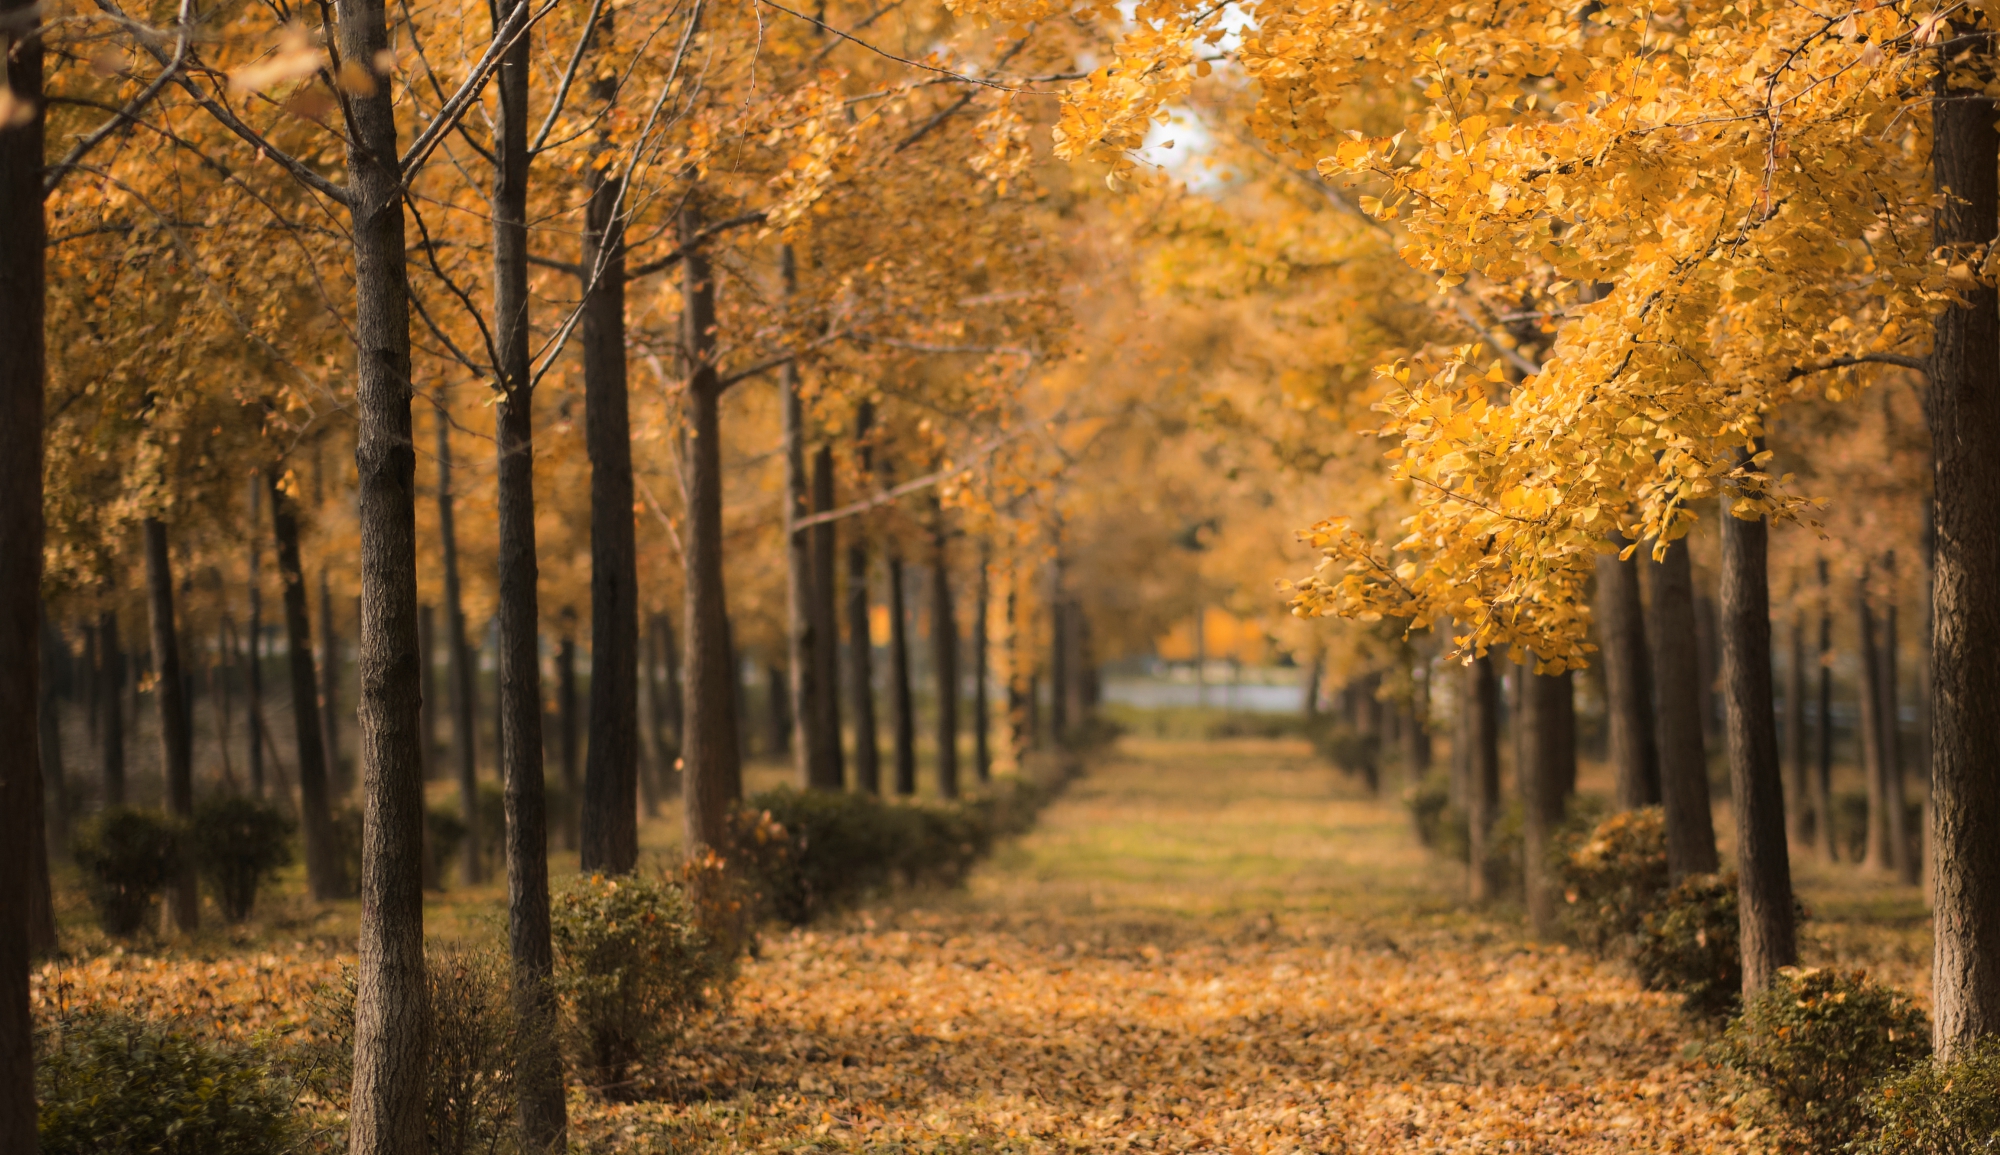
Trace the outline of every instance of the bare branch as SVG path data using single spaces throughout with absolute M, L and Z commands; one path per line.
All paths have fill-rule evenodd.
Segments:
M 762 223 L 768 218 L 764 211 L 759 210 L 742 214 L 706 225 L 696 233 L 696 243 L 703 243 L 723 233 L 743 226 Z M 627 274 L 628 279 L 635 278 L 663 271 L 674 266 L 686 256 L 686 250 L 682 247 L 677 247 L 656 260 L 639 265 L 629 270 Z
M 43 194 L 44 201 L 53 194 L 65 176 L 77 166 L 92 150 L 117 131 L 136 120 L 138 114 L 175 80 L 188 60 L 190 45 L 189 28 L 192 17 L 192 0 L 181 0 L 176 26 L 176 46 L 172 57 L 159 74 L 141 93 L 98 128 L 77 142 L 60 162 L 44 171 Z

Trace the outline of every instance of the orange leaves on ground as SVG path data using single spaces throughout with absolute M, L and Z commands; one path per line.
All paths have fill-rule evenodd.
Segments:
M 75 1013 L 101 1011 L 176 1020 L 184 1027 L 206 1037 L 242 1041 L 260 1037 L 285 1040 L 305 1029 L 315 987 L 339 981 L 342 956 L 265 953 L 208 960 L 145 956 L 119 951 L 77 962 L 44 964 L 34 975 L 31 994 L 37 1018 L 56 1012 Z

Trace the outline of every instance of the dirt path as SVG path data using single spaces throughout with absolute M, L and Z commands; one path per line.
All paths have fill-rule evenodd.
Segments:
M 772 938 L 746 970 L 732 1013 L 694 1038 L 668 1071 L 679 1101 L 590 1111 L 580 1131 L 659 1150 L 990 1151 L 1747 1151 L 1757 1146 L 1707 1088 L 1706 1069 L 1680 1057 L 1687 1034 L 1666 997 L 1643 993 L 1615 971 L 1566 952 L 1522 946 L 1511 931 L 1452 911 L 1456 878 L 1414 845 L 1399 809 L 1360 797 L 1296 745 L 1282 743 L 1126 744 L 1045 813 L 1040 828 L 982 868 L 968 893 L 868 912 L 826 929 Z

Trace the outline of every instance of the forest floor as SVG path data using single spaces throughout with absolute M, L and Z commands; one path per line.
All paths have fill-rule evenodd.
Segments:
M 1002 847 L 959 893 L 919 892 L 800 931 L 770 931 L 742 969 L 732 1002 L 653 1066 L 662 1099 L 609 1106 L 574 1093 L 572 1130 L 580 1150 L 611 1153 L 762 1151 L 948 1152 L 1293 1151 L 1750 1152 L 1765 1148 L 1725 1079 L 1701 1057 L 1710 1032 L 1680 1015 L 1673 997 L 1641 991 L 1622 966 L 1563 947 L 1529 943 L 1507 911 L 1479 916 L 1462 908 L 1463 871 L 1420 848 L 1396 799 L 1371 799 L 1293 740 L 1169 742 L 1129 738 L 1093 762 L 1025 836 Z M 305 992 L 350 957 L 344 908 L 289 922 L 282 903 L 252 941 L 202 943 L 178 954 L 102 953 L 48 974 L 83 998 L 190 1017 L 227 1036 L 296 1028 Z M 1850 868 L 1800 863 L 1808 962 L 1862 964 L 1927 1001 L 1928 927 L 1914 888 L 1865 881 Z M 433 934 L 487 938 L 500 932 L 497 888 L 461 889 L 430 904 Z M 665 813 L 650 839 L 670 837 Z

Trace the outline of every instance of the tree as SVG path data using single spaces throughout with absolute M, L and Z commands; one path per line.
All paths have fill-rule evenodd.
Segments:
M 174 606 L 174 585 L 165 524 L 154 516 L 144 521 L 146 569 L 152 645 L 157 682 L 155 693 L 170 814 L 185 822 L 193 818 L 192 741 Z M 170 910 L 174 925 L 183 932 L 195 932 L 199 923 L 199 894 L 194 861 L 183 862 L 171 895 Z
M 274 468 L 264 474 L 270 490 L 273 528 L 284 610 L 296 751 L 299 769 L 300 811 L 309 893 L 322 902 L 345 894 L 350 883 L 343 874 L 334 840 L 331 799 L 319 723 L 315 674 L 304 577 L 299 554 L 299 531 L 293 498 L 285 488 L 286 478 Z
M 1608 695 L 1607 710 L 1610 726 L 1611 759 L 1616 771 L 1618 806 L 1629 810 L 1661 802 L 1661 783 L 1654 729 L 1652 671 L 1642 603 L 1637 559 L 1604 555 L 1596 561 L 1600 629 Z

